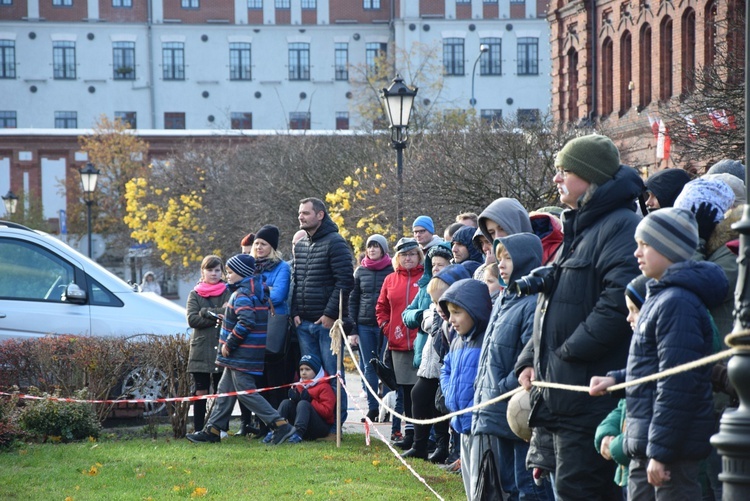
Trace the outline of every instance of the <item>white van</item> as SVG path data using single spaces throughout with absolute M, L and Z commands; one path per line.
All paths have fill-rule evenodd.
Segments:
M 189 334 L 185 309 L 153 293 L 140 291 L 138 285 L 130 285 L 98 264 L 61 241 L 43 232 L 35 231 L 11 222 L 0 221 L 0 341 L 10 338 L 28 338 L 56 334 L 111 336 L 124 336 L 140 334 Z

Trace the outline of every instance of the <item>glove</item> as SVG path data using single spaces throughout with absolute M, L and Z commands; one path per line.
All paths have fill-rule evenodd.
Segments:
M 697 209 L 693 205 L 693 209 L 698 226 L 699 238 L 705 241 L 709 239 L 717 224 L 716 217 L 718 214 L 718 208 L 714 207 L 709 203 L 705 202 L 701 202 Z
M 299 398 L 302 400 L 304 400 L 310 402 L 312 399 L 307 389 L 303 389 L 303 390 L 301 393 Z
M 296 403 L 300 400 L 300 393 L 293 387 L 291 387 L 288 392 L 288 398 L 292 400 L 295 404 Z

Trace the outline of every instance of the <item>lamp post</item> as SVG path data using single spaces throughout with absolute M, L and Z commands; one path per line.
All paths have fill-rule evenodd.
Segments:
M 480 51 L 475 60 L 472 71 L 471 97 L 470 102 L 471 107 L 474 108 L 476 104 L 475 93 L 475 79 L 476 67 L 482 55 L 483 54 L 489 51 L 489 46 L 481 43 L 480 47 Z
M 92 258 L 92 229 L 91 206 L 93 203 L 93 194 L 95 190 L 98 177 L 100 171 L 94 167 L 92 163 L 88 162 L 84 169 L 78 169 L 81 177 L 82 189 L 85 197 L 85 201 L 87 208 L 87 221 L 88 243 L 88 257 Z
M 735 321 L 733 331 L 731 335 L 733 339 L 728 344 L 743 349 L 728 360 L 728 369 L 729 379 L 736 389 L 740 402 L 738 410 L 726 410 L 721 417 L 719 433 L 711 437 L 711 442 L 722 457 L 722 471 L 718 478 L 723 484 L 722 500 L 750 499 L 750 429 L 750 261 L 750 205 L 745 203 L 742 219 L 732 227 L 740 233 L 739 270 L 735 294 Z M 745 68 L 750 62 L 750 24 L 745 25 Z M 746 127 L 745 132 L 745 148 L 746 180 L 750 172 L 748 161 L 750 157 L 750 134 Z M 746 71 L 745 76 L 745 117 L 750 111 L 750 90 L 748 86 L 750 79 Z M 750 3 L 746 2 L 746 19 L 750 12 Z M 746 195 L 750 192 L 746 185 Z
M 408 126 L 413 105 L 418 88 L 407 86 L 399 75 L 395 76 L 388 88 L 381 90 L 381 99 L 387 113 L 390 125 L 392 146 L 397 152 L 397 177 L 398 183 L 397 216 L 399 225 L 403 224 L 403 150 L 406 146 L 408 138 Z
M 6 195 L 1 197 L 3 201 L 8 218 L 10 219 L 17 209 L 17 205 L 19 197 L 14 194 L 10 189 Z

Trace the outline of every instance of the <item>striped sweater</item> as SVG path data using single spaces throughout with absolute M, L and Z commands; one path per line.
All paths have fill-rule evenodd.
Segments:
M 258 282 L 252 277 L 247 277 L 238 283 L 239 287 L 231 296 L 226 309 L 220 337 L 220 344 L 228 347 L 230 353 L 228 357 L 223 357 L 220 351 L 215 364 L 219 366 L 255 375 L 263 375 L 268 313 L 268 305 L 263 293 Z

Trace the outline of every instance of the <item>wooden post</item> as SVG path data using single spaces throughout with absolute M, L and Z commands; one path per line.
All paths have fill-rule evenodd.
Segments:
M 337 448 L 340 448 L 341 444 L 342 423 L 341 420 L 341 377 L 336 377 L 336 401 L 337 399 L 336 408 L 336 440 Z M 342 352 L 341 339 L 339 339 L 337 354 L 337 366 L 336 370 L 338 375 L 338 370 L 343 366 L 342 361 Z M 339 326 L 343 326 L 343 314 L 342 310 L 343 306 L 343 295 L 340 290 L 339 309 Z M 340 336 L 339 329 L 336 329 L 336 336 Z

